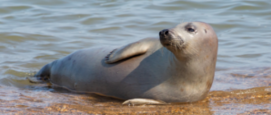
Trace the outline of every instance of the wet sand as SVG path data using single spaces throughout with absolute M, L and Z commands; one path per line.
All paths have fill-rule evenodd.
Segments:
M 7 114 L 149 114 L 201 114 L 207 115 L 210 114 L 237 114 L 241 115 L 246 114 L 271 114 L 271 68 L 254 68 L 252 69 L 244 69 L 240 70 L 236 69 L 223 70 L 222 72 L 217 71 L 213 87 L 206 98 L 204 100 L 192 103 L 173 103 L 165 105 L 122 105 L 123 100 L 105 97 L 93 94 L 76 94 L 63 89 L 48 87 L 48 84 L 34 84 L 20 88 L 8 86 L 0 86 L 0 113 Z M 236 89 L 236 84 L 239 84 L 240 88 Z M 232 71 L 229 73 L 226 71 Z
M 177 103 L 165 105 L 138 105 L 134 106 L 130 105 L 122 105 L 122 100 L 104 97 L 96 95 L 83 94 L 60 93 L 45 91 L 21 90 L 20 89 L 8 87 L 1 87 L 0 113 L 9 114 L 76 114 L 206 114 L 241 114 L 271 114 L 271 87 L 261 87 L 243 90 L 223 91 L 211 91 L 206 99 L 198 102 L 192 103 Z

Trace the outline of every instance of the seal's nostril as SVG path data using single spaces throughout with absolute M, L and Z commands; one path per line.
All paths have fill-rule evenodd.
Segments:
M 169 34 L 168 29 L 164 29 L 160 31 L 159 34 L 161 36 L 167 36 Z
M 168 35 L 168 30 L 166 30 L 165 33 L 165 35 Z

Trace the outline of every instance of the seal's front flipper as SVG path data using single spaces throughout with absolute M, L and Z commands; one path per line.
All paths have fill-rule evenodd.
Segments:
M 147 104 L 151 105 L 164 104 L 168 104 L 166 102 L 158 100 L 151 99 L 137 98 L 133 98 L 135 99 L 131 99 L 124 101 L 126 102 L 121 103 L 124 105 L 136 105 Z
M 113 50 L 110 54 L 106 56 L 106 61 L 104 62 L 111 64 L 109 63 L 114 63 L 119 61 L 125 59 L 135 56 L 143 54 L 147 52 L 150 47 L 151 47 L 154 42 L 152 41 L 155 39 L 149 38 L 141 40 L 140 41 L 129 44 L 118 49 Z

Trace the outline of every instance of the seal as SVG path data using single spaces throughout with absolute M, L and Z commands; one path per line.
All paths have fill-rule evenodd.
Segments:
M 130 44 L 121 47 L 103 46 L 79 50 L 65 57 L 52 62 L 44 66 L 34 77 L 38 80 L 42 80 L 67 89 L 77 92 L 84 92 L 95 93 L 127 100 L 122 104 L 159 104 L 179 102 L 192 102 L 204 99 L 211 88 L 214 76 L 217 56 L 218 42 L 217 36 L 211 26 L 203 22 L 186 22 L 180 24 L 173 28 L 169 29 L 165 29 L 159 32 L 160 39 L 156 38 L 146 38 Z

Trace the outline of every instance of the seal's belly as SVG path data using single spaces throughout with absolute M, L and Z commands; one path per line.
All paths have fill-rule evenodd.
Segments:
M 80 50 L 69 55 L 61 59 L 54 61 L 51 70 L 51 82 L 56 85 L 67 88 L 71 90 L 87 92 L 97 92 L 105 94 L 115 89 L 115 87 L 127 77 L 132 75 L 134 70 L 140 65 L 140 63 L 144 58 L 144 56 L 140 56 L 124 61 L 120 63 L 112 64 L 106 64 L 104 61 L 106 55 L 112 50 L 107 48 L 92 48 Z
M 170 56 L 163 54 L 160 50 L 150 54 L 145 54 L 128 59 L 122 61 L 118 63 L 110 64 L 105 63 L 105 58 L 112 48 L 91 48 L 77 51 L 61 59 L 54 61 L 51 70 L 51 82 L 56 85 L 67 88 L 74 91 L 85 92 L 92 92 L 101 93 L 105 95 L 113 96 L 125 99 L 128 99 L 132 97 L 141 97 L 148 96 L 150 91 L 157 91 L 156 87 L 168 79 L 168 67 L 169 62 L 162 60 L 166 58 L 162 56 Z

